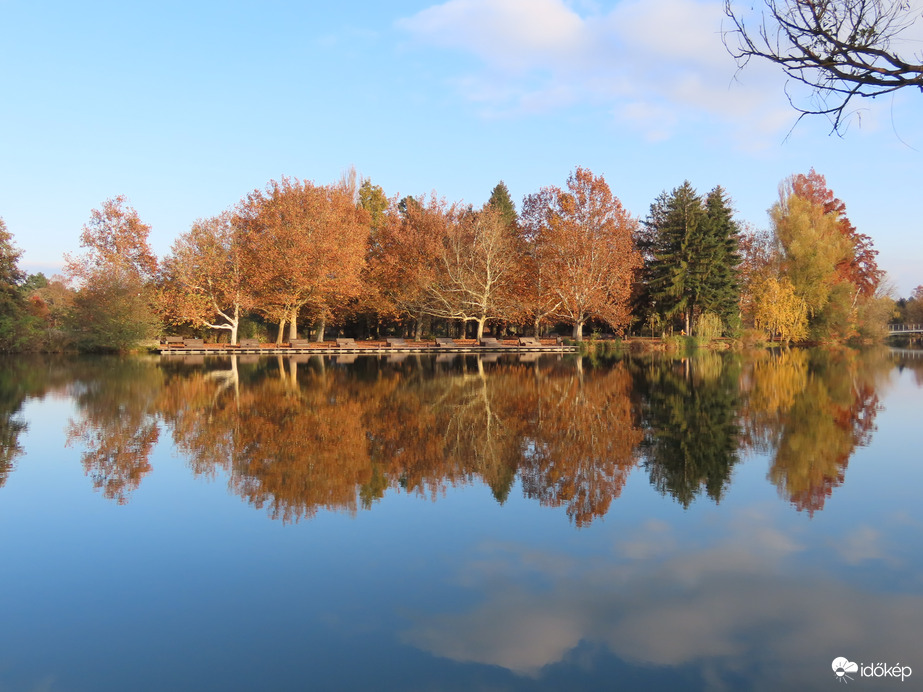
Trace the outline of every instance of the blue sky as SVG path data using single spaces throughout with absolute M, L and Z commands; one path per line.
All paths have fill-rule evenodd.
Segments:
M 78 251 L 79 234 L 92 209 L 122 193 L 152 227 L 151 244 L 161 257 L 195 219 L 217 214 L 269 180 L 287 175 L 327 184 L 352 165 L 391 195 L 430 193 L 479 205 L 502 178 L 516 201 L 548 184 L 561 185 L 577 165 L 603 175 L 630 213 L 643 218 L 657 195 L 688 180 L 702 193 L 721 184 L 732 197 L 740 220 L 764 229 L 781 180 L 813 168 L 824 175 L 859 230 L 871 236 L 899 296 L 923 283 L 923 95 L 908 91 L 867 103 L 844 137 L 829 136 L 829 122 L 815 117 L 796 124 L 779 75 L 770 65 L 752 65 L 740 74 L 721 43 L 722 3 L 693 0 L 622 0 L 618 2 L 547 0 L 477 0 L 310 3 L 306 2 L 59 2 L 0 0 L 0 213 L 24 254 L 25 269 L 52 273 L 61 267 L 63 253 Z M 923 39 L 923 19 L 910 32 Z

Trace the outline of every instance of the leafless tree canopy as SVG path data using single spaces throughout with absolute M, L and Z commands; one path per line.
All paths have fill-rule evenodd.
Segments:
M 725 11 L 733 26 L 724 36 L 725 45 L 742 68 L 754 57 L 765 58 L 779 65 L 791 80 L 809 86 L 814 96 L 807 105 L 797 104 L 789 93 L 789 100 L 802 115 L 821 114 L 830 116 L 835 131 L 842 131 L 851 113 L 849 106 L 855 97 L 874 97 L 906 87 L 915 87 L 923 91 L 923 51 L 906 47 L 904 32 L 921 18 L 920 9 L 906 0 L 763 0 L 765 7 L 759 12 L 748 13 L 731 0 L 725 0 Z

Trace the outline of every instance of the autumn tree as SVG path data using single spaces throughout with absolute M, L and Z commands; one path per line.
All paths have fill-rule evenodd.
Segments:
M 738 272 L 741 290 L 740 299 L 740 308 L 745 322 L 752 324 L 756 297 L 764 282 L 770 278 L 778 278 L 780 271 L 781 254 L 775 236 L 768 230 L 747 228 L 741 232 L 738 243 L 741 259 Z
M 476 338 L 482 338 L 486 320 L 503 316 L 509 304 L 518 253 L 515 243 L 516 237 L 508 228 L 502 210 L 488 205 L 480 212 L 456 212 L 450 220 L 443 237 L 435 278 L 428 291 L 429 297 L 427 311 L 432 316 L 475 323 L 477 327 Z
M 415 324 L 415 339 L 421 339 L 424 319 L 429 304 L 430 288 L 435 280 L 437 267 L 443 250 L 442 239 L 446 237 L 449 220 L 457 212 L 432 194 L 428 199 L 407 197 L 391 207 L 376 235 L 377 241 L 372 249 L 370 278 L 381 299 L 381 309 L 397 317 L 413 320 Z
M 374 322 L 374 333 L 378 333 L 382 316 L 390 313 L 388 302 L 381 293 L 379 284 L 376 280 L 379 266 L 381 240 L 379 236 L 388 221 L 388 212 L 392 205 L 381 186 L 373 185 L 369 179 L 364 179 L 358 191 L 358 204 L 368 213 L 370 230 L 367 241 L 364 267 L 361 276 L 361 291 L 353 307 L 354 314 Z
M 753 300 L 753 317 L 755 326 L 767 331 L 771 337 L 777 337 L 784 342 L 799 341 L 807 338 L 808 308 L 805 300 L 797 295 L 794 288 L 788 278 L 768 277 L 755 286 Z
M 196 221 L 188 232 L 180 236 L 173 244 L 171 254 L 163 262 L 161 285 L 161 312 L 177 322 L 189 322 L 212 329 L 229 331 L 231 344 L 237 343 L 240 320 L 245 312 L 254 306 L 244 261 L 241 232 L 234 226 L 232 213 L 226 212 L 217 216 Z
M 621 331 L 629 320 L 628 304 L 635 270 L 642 264 L 632 236 L 636 223 L 613 194 L 602 176 L 596 177 L 589 170 L 579 168 L 568 178 L 566 190 L 550 187 L 526 198 L 523 215 L 528 217 L 533 236 L 535 258 L 547 272 L 548 288 L 543 295 L 554 294 L 558 300 L 554 315 L 573 324 L 573 338 L 582 341 L 584 325 L 591 319 L 600 319 L 611 325 L 614 330 Z
M 82 346 L 93 349 L 125 350 L 154 335 L 159 324 L 153 306 L 153 282 L 157 274 L 158 262 L 148 244 L 149 226 L 141 221 L 136 210 L 129 206 L 123 195 L 104 202 L 101 208 L 92 210 L 90 220 L 83 228 L 80 245 L 87 250 L 81 255 L 66 255 L 65 274 L 77 290 L 74 297 L 73 327 Z
M 804 106 L 788 98 L 802 115 L 821 114 L 831 118 L 835 131 L 847 125 L 850 105 L 856 98 L 872 98 L 906 88 L 923 90 L 923 60 L 910 39 L 911 30 L 920 20 L 919 8 L 912 3 L 900 0 L 764 0 L 764 8 L 756 13 L 752 4 L 749 12 L 732 0 L 725 0 L 725 11 L 731 22 L 731 29 L 725 36 L 725 45 L 743 69 L 752 58 L 764 59 L 778 65 L 792 82 L 808 87 L 812 97 Z
M 547 236 L 543 233 L 549 209 L 553 206 L 556 193 L 553 188 L 544 188 L 539 192 L 526 197 L 517 230 L 520 251 L 514 296 L 515 313 L 519 319 L 530 324 L 534 337 L 539 337 L 543 326 L 552 316 L 556 315 L 561 302 L 558 292 L 554 289 L 553 260 L 555 256 L 542 242 Z
M 825 176 L 819 174 L 812 168 L 808 174 L 797 174 L 791 178 L 791 190 L 793 194 L 823 206 L 824 213 L 836 217 L 838 231 L 847 241 L 851 247 L 851 252 L 836 265 L 838 280 L 851 283 L 855 288 L 857 294 L 868 298 L 876 294 L 885 273 L 877 265 L 877 254 L 870 236 L 860 233 L 847 217 L 845 203 L 835 197 L 833 191 L 827 187 Z
M 156 404 L 163 381 L 163 371 L 155 364 L 138 359 L 120 359 L 106 365 L 105 377 L 92 373 L 97 385 L 76 388 L 74 417 L 70 420 L 66 429 L 66 446 L 76 445 L 81 451 L 81 463 L 96 489 L 101 490 L 106 498 L 115 500 L 120 504 L 127 503 L 133 490 L 137 489 L 145 476 L 152 470 L 151 455 L 160 435 Z
M 285 324 L 289 324 L 289 339 L 297 338 L 297 321 L 301 310 L 306 307 L 318 323 L 317 340 L 323 340 L 324 326 L 333 306 L 358 294 L 369 229 L 367 212 L 355 204 L 351 194 L 338 186 L 316 186 L 312 182 L 282 177 L 281 181 L 270 181 L 264 190 L 255 190 L 239 205 L 234 223 L 241 229 L 243 262 L 259 311 L 280 324 L 277 343 L 281 343 Z
M 911 294 L 910 298 L 905 301 L 903 315 L 905 323 L 912 324 L 923 324 L 923 284 L 915 288 Z
M 780 248 L 782 273 L 789 278 L 796 293 L 808 306 L 811 332 L 815 338 L 851 338 L 865 327 L 863 317 L 871 318 L 882 311 L 874 309 L 880 298 L 877 293 L 883 273 L 878 269 L 870 237 L 857 232 L 845 215 L 845 206 L 826 186 L 824 178 L 812 170 L 809 174 L 792 176 L 780 187 L 780 199 L 770 210 L 772 229 Z

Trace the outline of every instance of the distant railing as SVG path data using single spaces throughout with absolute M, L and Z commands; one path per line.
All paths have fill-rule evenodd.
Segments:
M 903 334 L 908 333 L 923 333 L 923 324 L 888 324 L 888 331 L 889 335 Z

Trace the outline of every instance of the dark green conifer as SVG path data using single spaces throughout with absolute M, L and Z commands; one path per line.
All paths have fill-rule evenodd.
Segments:
M 720 316 L 726 325 L 735 325 L 738 313 L 739 288 L 737 278 L 739 229 L 733 218 L 729 202 L 723 189 L 717 186 L 703 201 L 688 181 L 668 193 L 662 193 L 652 205 L 650 213 L 645 222 L 648 249 L 645 276 L 647 284 L 647 303 L 658 313 L 667 319 L 682 318 L 686 334 L 691 333 L 693 321 L 698 314 L 709 310 Z
M 515 206 L 508 189 L 505 183 L 501 180 L 493 189 L 486 206 L 493 206 L 501 212 L 503 220 L 507 227 L 513 226 L 517 220 L 517 214 Z

